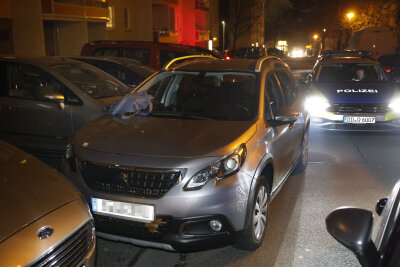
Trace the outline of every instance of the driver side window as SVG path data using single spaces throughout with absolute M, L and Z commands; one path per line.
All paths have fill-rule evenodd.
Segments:
M 267 120 L 272 119 L 270 112 L 272 115 L 274 117 L 278 110 L 284 106 L 283 94 L 282 93 L 279 86 L 275 76 L 274 73 L 269 73 L 266 78 L 265 85 L 265 114 L 267 114 Z
M 58 95 L 62 94 L 61 89 L 60 83 L 41 70 L 35 67 L 29 65 L 23 64 L 10 64 L 9 67 L 10 91 L 10 96 L 13 97 L 30 99 L 41 100 L 46 100 L 46 96 L 53 95 L 58 94 Z
M 51 101 L 55 95 L 61 95 L 65 97 L 65 102 L 72 104 L 79 104 L 80 100 L 61 83 L 49 74 L 40 69 L 30 65 L 24 64 L 9 64 L 9 82 L 10 86 L 9 91 L 9 96 L 12 97 L 30 99 L 40 101 Z

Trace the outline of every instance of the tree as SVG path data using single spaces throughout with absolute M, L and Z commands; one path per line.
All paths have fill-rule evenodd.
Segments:
M 266 24 L 265 33 L 265 37 L 266 41 L 271 43 L 271 44 L 275 45 L 277 40 L 278 35 L 283 27 L 287 22 L 286 18 L 283 18 L 285 13 L 293 8 L 293 6 L 290 0 L 266 0 L 265 9 L 265 26 Z
M 229 0 L 229 25 L 228 29 L 231 34 L 232 38 L 232 50 L 235 51 L 236 47 L 236 43 L 239 38 L 240 37 L 251 32 L 252 26 L 260 19 L 263 14 L 264 6 L 264 0 Z

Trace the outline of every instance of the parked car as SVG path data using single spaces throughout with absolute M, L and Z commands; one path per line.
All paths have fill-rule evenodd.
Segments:
M 44 57 L 42 58 L 0 58 L 0 81 L 1 85 L 0 98 L 0 138 L 38 156 L 54 156 L 61 157 L 69 141 L 76 130 L 86 123 L 101 115 L 103 107 L 111 104 L 119 100 L 121 96 L 132 90 L 105 72 L 88 64 L 69 59 L 58 57 Z
M 384 131 L 393 130 L 398 130 L 400 127 L 400 102 L 399 91 L 392 79 L 386 73 L 379 62 L 369 57 L 368 51 L 331 51 L 331 53 L 325 53 L 322 58 L 318 60 L 313 70 L 309 80 L 309 88 L 310 94 L 307 100 L 306 106 L 311 114 L 313 125 L 330 130 L 380 130 Z
M 138 61 L 156 70 L 160 70 L 166 63 L 175 58 L 190 55 L 210 55 L 218 58 L 218 55 L 207 49 L 199 47 L 175 44 L 137 41 L 123 41 L 101 40 L 86 43 L 83 47 L 81 52 L 81 56 L 106 56 L 130 58 Z
M 111 75 L 126 85 L 133 89 L 150 76 L 155 73 L 155 70 L 143 64 L 138 61 L 126 58 L 112 57 L 95 57 L 69 57 L 72 59 L 84 62 L 94 66 Z
M 266 53 L 265 48 L 259 47 L 240 47 L 234 51 L 232 58 L 239 59 L 257 59 L 266 55 Z
M 80 193 L 73 188 L 68 180 L 59 173 L 32 156 L 1 140 L 0 141 L 0 200 L 3 205 L 0 217 L 0 257 L 2 266 L 94 266 L 95 258 L 95 233 L 93 220 L 87 205 L 81 197 Z
M 63 159 L 61 170 L 84 193 L 94 215 L 98 236 L 140 245 L 180 251 L 201 250 L 237 243 L 242 249 L 253 250 L 260 246 L 263 240 L 267 223 L 269 203 L 277 194 L 296 166 L 299 172 L 306 168 L 308 156 L 308 138 L 309 116 L 304 109 L 304 93 L 298 87 L 286 64 L 276 57 L 265 57 L 258 60 L 222 60 L 203 57 L 198 62 L 186 61 L 180 65 L 171 63 L 163 70 L 139 86 L 134 93 L 126 96 L 109 112 L 116 116 L 105 115 L 84 126 L 75 135 Z M 143 105 L 140 113 L 135 116 L 123 116 L 131 114 L 125 108 L 150 99 L 152 107 Z
M 375 209 L 377 214 L 380 216 L 373 235 L 371 236 L 373 228 L 373 213 L 369 211 L 353 207 L 346 207 L 340 208 L 332 212 L 326 219 L 326 226 L 328 231 L 336 240 L 355 253 L 360 263 L 364 267 L 396 267 L 400 266 L 400 179 L 394 187 L 389 197 L 378 201 Z

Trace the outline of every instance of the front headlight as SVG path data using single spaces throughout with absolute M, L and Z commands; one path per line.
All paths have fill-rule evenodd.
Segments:
M 389 103 L 388 107 L 393 111 L 396 112 L 400 112 L 400 98 L 397 98 L 393 100 Z
M 215 178 L 219 180 L 231 175 L 237 172 L 243 164 L 246 158 L 247 152 L 245 144 L 243 144 L 237 148 L 228 156 L 222 160 L 200 171 L 192 177 L 186 185 L 185 184 L 184 190 L 196 190 L 201 188 L 210 180 Z
M 312 115 L 317 115 L 321 113 L 322 112 L 326 111 L 326 109 L 330 107 L 330 103 L 327 100 L 320 96 L 311 96 L 306 99 L 305 107 L 308 112 Z

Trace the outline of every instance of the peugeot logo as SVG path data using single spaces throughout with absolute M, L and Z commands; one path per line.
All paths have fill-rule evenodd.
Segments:
M 128 181 L 128 176 L 130 176 L 126 173 L 120 173 L 119 177 L 125 182 L 125 184 L 129 185 L 128 184 L 129 180 Z
M 43 226 L 45 227 L 40 228 L 37 233 L 37 237 L 40 239 L 46 239 L 48 238 L 53 234 L 54 230 L 52 227 L 48 226 Z

